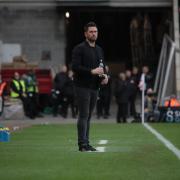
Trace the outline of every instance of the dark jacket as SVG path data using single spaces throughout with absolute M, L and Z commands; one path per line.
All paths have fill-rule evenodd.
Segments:
M 153 74 L 151 73 L 149 73 L 145 75 L 145 77 L 146 89 L 153 88 Z
M 133 78 L 131 77 L 126 80 L 127 82 L 127 86 L 128 86 L 127 90 L 129 94 L 129 98 L 131 98 L 135 96 L 136 96 L 137 92 L 137 88 L 138 89 L 136 84 Z
M 74 86 L 73 79 L 72 80 L 69 76 L 68 79 L 64 86 L 64 95 L 68 96 L 69 97 L 73 97 L 75 92 Z
M 61 91 L 59 92 L 64 93 L 65 86 L 68 80 L 68 76 L 67 73 L 63 72 L 58 72 L 60 73 L 57 73 L 54 79 L 54 87 L 55 89 Z
M 119 79 L 116 81 L 115 88 L 115 95 L 117 103 L 128 103 L 129 95 L 128 89 L 128 85 L 127 81 L 123 81 Z
M 100 63 L 101 59 L 104 64 L 104 57 L 102 49 L 97 45 L 95 47 L 91 47 L 88 43 L 89 42 L 85 41 L 81 43 L 74 48 L 72 54 L 72 69 L 74 72 L 74 81 L 76 86 L 81 87 L 93 89 L 98 89 L 100 84 L 101 80 L 98 75 L 93 75 L 91 74 L 91 70 L 98 67 Z

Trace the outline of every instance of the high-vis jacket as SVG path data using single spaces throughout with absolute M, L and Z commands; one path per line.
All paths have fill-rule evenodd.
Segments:
M 180 107 L 180 101 L 179 101 L 175 98 L 171 98 L 170 100 L 166 100 L 164 106 L 167 107 Z
M 30 77 L 29 78 L 27 88 L 27 92 L 34 93 L 38 93 L 38 86 L 37 86 L 35 81 Z
M 12 88 L 11 91 L 10 95 L 12 98 L 16 98 L 20 96 L 20 92 L 21 88 L 20 82 L 14 79 L 12 82 L 16 88 L 17 90 L 17 92 L 15 92 Z
M 20 84 L 22 88 L 22 93 L 26 93 L 26 85 L 24 80 L 20 80 Z

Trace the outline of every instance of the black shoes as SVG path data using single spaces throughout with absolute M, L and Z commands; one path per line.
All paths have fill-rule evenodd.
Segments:
M 79 149 L 79 151 L 84 152 L 89 151 L 87 147 L 88 146 L 80 146 Z
M 88 144 L 88 145 L 83 146 L 79 146 L 79 151 L 84 152 L 90 152 L 97 151 L 95 148 Z
M 95 148 L 88 144 L 87 147 L 89 151 L 97 151 Z

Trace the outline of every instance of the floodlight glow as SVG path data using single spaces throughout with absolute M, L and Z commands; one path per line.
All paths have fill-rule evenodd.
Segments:
M 65 15 L 66 18 L 69 18 L 70 17 L 70 13 L 68 12 L 66 12 Z

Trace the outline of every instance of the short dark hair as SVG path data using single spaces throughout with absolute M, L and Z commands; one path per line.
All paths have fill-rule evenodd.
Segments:
M 91 22 L 87 23 L 84 27 L 84 32 L 87 32 L 89 27 L 96 27 L 97 29 L 97 26 L 95 22 Z

